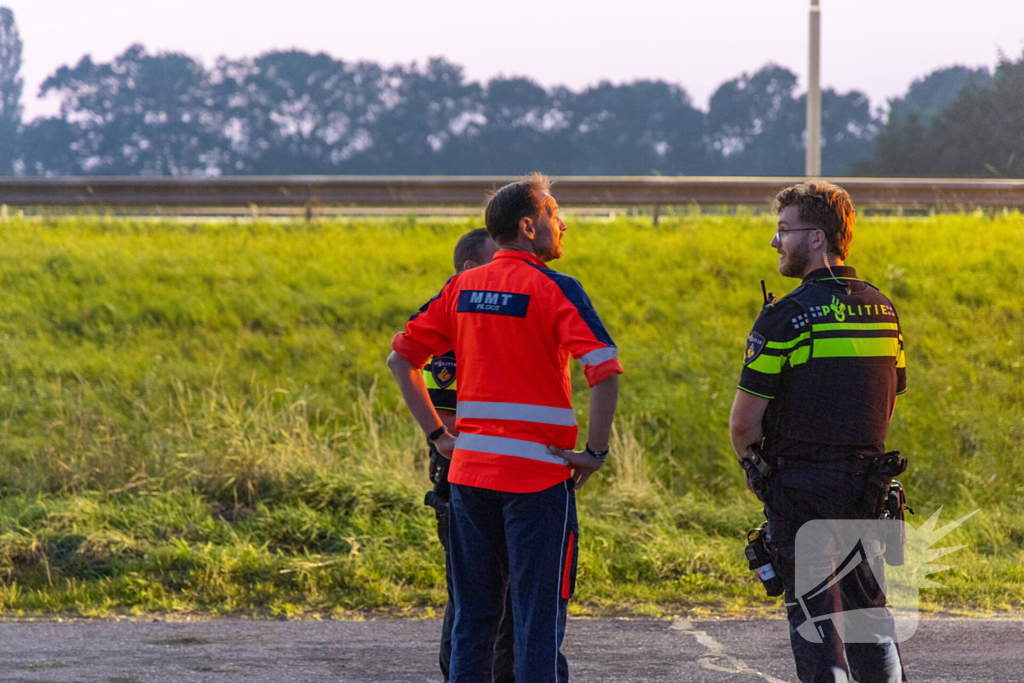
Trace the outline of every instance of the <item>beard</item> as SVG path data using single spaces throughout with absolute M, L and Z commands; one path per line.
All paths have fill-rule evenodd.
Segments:
M 810 249 L 805 239 L 802 239 L 797 243 L 784 250 L 782 260 L 780 260 L 779 269 L 780 274 L 786 277 L 801 278 L 806 272 L 811 260 Z
M 535 245 L 535 253 L 542 261 L 546 262 L 558 259 L 562 256 L 562 247 L 560 237 L 556 236 L 551 236 Z
M 562 247 L 560 243 L 552 243 L 548 251 L 547 257 L 544 261 L 555 260 L 561 258 L 562 254 Z

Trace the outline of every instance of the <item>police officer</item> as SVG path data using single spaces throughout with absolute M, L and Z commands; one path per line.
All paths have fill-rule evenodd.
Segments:
M 455 616 L 448 542 L 448 502 L 450 495 L 448 476 L 449 460 L 440 454 L 433 442 L 428 439 L 427 443 L 430 450 L 430 478 L 435 488 L 427 495 L 427 504 L 434 508 L 438 524 L 438 537 L 445 551 L 447 601 L 443 619 L 439 663 L 445 682 L 449 677 L 451 654 L 451 633 Z M 430 400 L 442 422 L 451 434 L 457 435 L 456 414 L 457 367 L 454 351 L 450 351 L 432 358 L 422 370 Z M 485 229 L 479 228 L 464 234 L 457 242 L 453 256 L 456 273 L 489 263 L 497 249 Z M 514 680 L 512 650 L 513 637 L 510 600 L 506 599 L 506 606 L 499 625 L 494 658 L 494 683 L 510 683 Z
M 388 363 L 414 418 L 443 455 L 452 455 L 449 533 L 455 609 L 450 680 L 454 683 L 491 681 L 495 639 L 507 589 L 512 593 L 515 679 L 532 683 L 554 683 L 568 680 L 568 665 L 560 649 L 566 626 L 567 604 L 574 590 L 579 537 L 574 492 L 604 463 L 618 395 L 619 353 L 578 281 L 544 265 L 561 256 L 564 226 L 545 176 L 535 175 L 499 189 L 487 204 L 484 224 L 500 249 L 490 264 L 455 275 L 394 337 Z M 459 363 L 457 440 L 451 436 L 431 405 L 419 370 L 430 356 L 454 347 Z M 571 400 L 570 357 L 580 360 L 591 391 L 589 430 L 586 450 L 574 451 L 578 430 Z
M 824 614 L 879 608 L 888 617 L 879 624 L 874 642 L 844 642 L 835 629 L 820 628 L 821 642 L 810 641 L 797 631 L 808 617 L 795 591 L 797 531 L 808 521 L 826 519 L 878 519 L 890 479 L 878 476 L 887 430 L 898 395 L 906 390 L 903 340 L 895 306 L 877 288 L 859 279 L 854 269 L 844 265 L 852 238 L 855 212 L 847 191 L 831 183 L 809 182 L 784 189 L 776 196 L 777 228 L 771 244 L 779 254 L 779 273 L 803 281 L 794 291 L 777 301 L 767 301 L 747 340 L 743 369 L 730 420 L 731 441 L 747 474 L 747 484 L 765 503 L 769 542 L 777 572 L 785 581 L 785 599 L 798 678 L 805 682 L 857 681 L 861 683 L 905 681 L 884 594 L 866 561 L 833 585 L 824 594 Z M 760 458 L 772 469 L 763 471 L 753 466 Z

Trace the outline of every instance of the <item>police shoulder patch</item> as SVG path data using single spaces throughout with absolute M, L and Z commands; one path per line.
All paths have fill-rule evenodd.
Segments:
M 456 361 L 454 355 L 447 355 L 440 356 L 435 356 L 432 361 L 431 368 L 431 373 L 435 381 L 440 389 L 445 389 L 452 385 L 456 379 Z
M 748 365 L 760 355 L 765 346 L 766 340 L 762 335 L 756 332 L 752 331 L 749 335 L 747 340 L 744 361 L 744 365 Z

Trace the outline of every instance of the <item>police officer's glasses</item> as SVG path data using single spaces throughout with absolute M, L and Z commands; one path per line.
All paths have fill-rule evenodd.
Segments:
M 782 235 L 786 233 L 806 231 L 820 230 L 818 228 L 789 229 L 779 229 L 777 228 L 775 232 L 775 239 L 781 241 Z

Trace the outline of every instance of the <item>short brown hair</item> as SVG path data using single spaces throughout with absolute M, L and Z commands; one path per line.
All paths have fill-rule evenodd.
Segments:
M 548 192 L 551 184 L 546 175 L 534 172 L 522 180 L 503 186 L 490 196 L 485 211 L 485 225 L 487 231 L 497 245 L 508 244 L 516 239 L 521 219 L 527 217 L 536 219 L 540 206 L 537 195 Z
M 773 210 L 777 214 L 790 205 L 796 205 L 798 217 L 801 222 L 822 230 L 826 237 L 829 253 L 845 260 L 848 255 L 850 243 L 852 242 L 855 211 L 849 195 L 843 188 L 827 182 L 815 181 L 792 186 L 779 191 L 773 203 Z
M 455 247 L 453 257 L 456 274 L 462 271 L 467 260 L 471 260 L 479 263 L 481 259 L 482 248 L 485 243 L 490 237 L 486 229 L 482 228 L 477 228 L 466 233 L 460 237 Z

